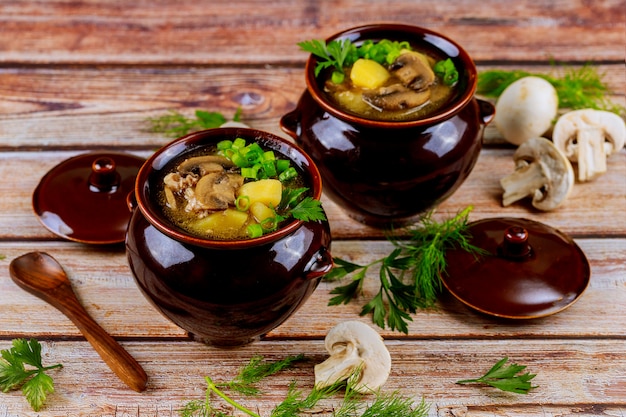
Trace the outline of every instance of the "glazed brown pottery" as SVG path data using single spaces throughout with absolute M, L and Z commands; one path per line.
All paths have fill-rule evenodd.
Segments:
M 134 189 L 136 176 L 145 159 L 128 154 L 115 152 L 98 152 L 81 154 L 62 162 L 49 171 L 42 179 L 34 191 L 32 201 L 34 211 L 43 225 L 49 230 L 59 236 L 69 240 L 91 244 L 120 244 L 124 242 L 127 226 L 130 216 L 126 202 L 128 194 Z
M 470 57 L 458 44 L 442 35 L 423 28 L 394 24 L 380 24 L 353 28 L 330 37 L 327 41 L 338 39 L 350 39 L 356 44 L 369 39 L 376 41 L 383 39 L 407 41 L 417 49 L 431 52 L 435 55 L 451 58 L 459 72 L 457 92 L 444 106 L 422 119 L 410 121 L 381 121 L 369 120 L 341 110 L 325 95 L 322 79 L 315 76 L 316 57 L 310 56 L 306 65 L 306 77 L 307 89 L 302 95 L 295 110 L 281 117 L 281 126 L 313 159 L 321 172 L 325 192 L 352 217 L 362 222 L 376 226 L 401 225 L 411 222 L 418 216 L 435 207 L 454 193 L 472 171 L 480 152 L 484 127 L 494 116 L 494 107 L 490 103 L 474 98 L 477 78 L 476 68 Z
M 195 237 L 171 224 L 163 214 L 156 198 L 160 182 L 175 160 L 202 147 L 212 146 L 225 139 L 245 138 L 247 142 L 254 141 L 291 160 L 292 165 L 300 168 L 315 200 L 321 196 L 321 178 L 312 160 L 298 148 L 283 139 L 268 133 L 244 128 L 220 128 L 190 134 L 172 142 L 161 149 L 147 161 L 138 174 L 135 190 L 136 206 L 129 224 L 126 243 L 129 264 L 139 286 L 145 295 L 163 314 L 198 340 L 218 346 L 236 346 L 254 341 L 284 322 L 303 304 L 316 288 L 322 276 L 330 270 L 332 263 L 330 252 L 331 237 L 327 221 L 294 221 L 276 231 L 258 238 L 242 240 L 212 240 Z
M 445 287 L 459 300 L 471 308 L 492 316 L 513 319 L 527 319 L 543 317 L 560 312 L 578 300 L 587 287 L 590 279 L 590 266 L 583 252 L 570 237 L 550 226 L 528 219 L 504 217 L 480 220 L 469 224 L 469 231 L 472 237 L 469 243 L 484 250 L 485 254 L 476 256 L 460 249 L 448 251 L 446 255 L 448 267 L 442 277 Z

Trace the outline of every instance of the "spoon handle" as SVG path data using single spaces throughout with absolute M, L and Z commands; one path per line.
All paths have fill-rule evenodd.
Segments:
M 86 339 L 98 353 L 104 361 L 117 376 L 132 389 L 138 392 L 144 391 L 147 383 L 147 375 L 139 363 L 114 339 L 96 322 L 91 318 L 87 312 L 79 302 L 71 290 L 67 295 L 55 303 L 55 306 L 67 316 L 77 327 Z

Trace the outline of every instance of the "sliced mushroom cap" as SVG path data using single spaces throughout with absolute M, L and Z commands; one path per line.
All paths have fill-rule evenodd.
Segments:
M 400 110 L 414 108 L 420 106 L 429 100 L 431 94 L 429 89 L 417 91 L 399 84 L 395 84 L 390 86 L 382 87 L 378 89 L 364 92 L 363 99 L 369 104 L 377 109 L 394 110 Z
M 414 90 L 421 90 L 430 86 L 435 80 L 435 75 L 428 62 L 427 58 L 418 52 L 410 51 L 405 51 L 399 55 L 390 67 L 390 72 L 398 78 L 404 86 L 408 87 Z
M 205 156 L 200 156 L 188 158 L 177 167 L 177 171 L 184 174 L 193 172 L 203 176 L 211 172 L 221 172 L 226 168 L 230 168 L 235 166 L 233 162 L 224 157 L 216 155 L 209 155 Z
M 331 356 L 325 361 L 315 366 L 315 387 L 320 388 L 332 385 L 337 382 L 351 378 L 350 381 L 356 391 L 363 393 L 369 393 L 377 389 L 385 383 L 389 375 L 391 367 L 391 358 L 381 336 L 371 327 L 358 321 L 347 321 L 338 324 L 329 331 L 325 339 L 325 347 Z
M 626 124 L 620 116 L 610 112 L 591 109 L 583 109 L 569 112 L 560 117 L 555 125 L 552 136 L 553 141 L 558 149 L 566 155 L 570 161 L 578 163 L 578 179 L 583 182 L 593 179 L 607 171 L 606 159 L 609 155 L 622 149 L 626 139 Z
M 212 172 L 202 177 L 196 185 L 195 192 L 196 199 L 207 209 L 212 210 L 219 210 L 227 208 L 235 203 L 235 192 L 243 183 L 243 177 L 237 174 L 229 174 L 222 172 Z
M 504 190 L 502 204 L 507 206 L 526 197 L 532 197 L 532 205 L 537 209 L 546 211 L 553 210 L 565 201 L 573 187 L 574 175 L 572 167 L 569 161 L 554 145 L 551 141 L 541 137 L 530 139 L 520 145 L 513 156 L 516 167 L 513 173 L 501 179 L 501 184 Z

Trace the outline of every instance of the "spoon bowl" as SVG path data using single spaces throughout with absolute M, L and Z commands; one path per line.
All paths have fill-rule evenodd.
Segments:
M 132 389 L 138 392 L 145 390 L 147 382 L 147 376 L 145 372 L 132 356 L 120 345 L 99 325 L 92 319 L 77 299 L 70 282 L 62 266 L 49 254 L 41 252 L 30 252 L 13 260 L 9 267 L 10 274 L 14 282 L 22 288 L 52 305 L 68 317 L 77 327 L 115 374 Z

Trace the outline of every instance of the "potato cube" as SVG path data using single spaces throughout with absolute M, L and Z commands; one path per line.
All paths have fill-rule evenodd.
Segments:
M 193 223 L 192 228 L 202 235 L 209 235 L 218 236 L 222 238 L 235 238 L 244 234 L 244 227 L 249 218 L 248 213 L 239 211 L 234 209 L 226 209 L 226 210 L 213 213 Z
M 380 87 L 389 79 L 390 75 L 386 68 L 375 61 L 361 58 L 354 63 L 350 74 L 350 78 L 355 86 L 372 89 Z
M 249 200 L 250 206 L 256 202 L 260 202 L 269 207 L 277 207 L 280 203 L 282 196 L 282 185 L 280 181 L 275 179 L 263 179 L 256 181 L 247 183 L 243 185 L 238 189 L 237 194 L 239 196 L 247 196 Z
M 266 205 L 258 201 L 251 204 L 249 209 L 254 218 L 258 223 L 262 223 L 266 219 L 275 217 L 275 211 L 270 208 Z

